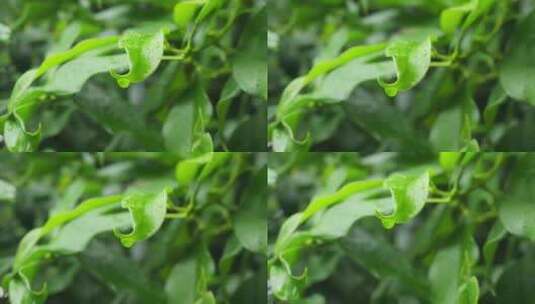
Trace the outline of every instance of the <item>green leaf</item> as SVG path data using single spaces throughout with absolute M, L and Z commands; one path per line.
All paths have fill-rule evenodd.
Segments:
M 18 99 L 24 95 L 33 82 L 37 77 L 37 69 L 33 69 L 26 72 L 20 76 L 16 82 L 11 94 L 10 99 L 8 106 L 8 112 L 12 112 L 15 107 L 17 103 L 19 103 Z
M 201 280 L 199 271 L 200 267 L 199 262 L 197 257 L 194 256 L 180 262 L 173 267 L 165 285 L 165 290 L 169 303 L 184 304 L 193 304 L 198 295 L 197 287 L 199 280 Z
M 364 199 L 358 196 L 350 198 L 345 201 L 330 208 L 320 217 L 318 221 L 314 223 L 310 231 L 311 234 L 325 238 L 339 238 L 345 236 L 356 221 L 364 217 L 373 216 L 376 214 L 377 210 L 384 212 L 391 210 L 393 205 L 391 199 Z
M 491 93 L 489 100 L 484 110 L 484 121 L 487 126 L 491 126 L 494 124 L 499 108 L 507 99 L 507 95 L 502 86 L 498 83 L 494 88 Z
M 64 254 L 71 254 L 83 251 L 94 237 L 98 234 L 131 225 L 130 217 L 128 213 L 112 214 L 104 214 L 99 210 L 88 214 L 73 220 L 60 229 L 57 235 L 55 235 L 53 240 L 43 247 L 43 248 L 47 250 Z
M 154 129 L 161 131 L 169 112 L 186 91 L 194 84 L 206 91 L 210 97 L 219 96 L 222 82 L 230 79 L 243 92 L 234 77 L 235 73 L 249 93 L 239 97 L 249 103 L 235 106 L 237 111 L 229 114 L 230 123 L 221 130 L 213 122 L 212 103 L 208 102 L 201 109 L 195 108 L 195 116 L 203 116 L 195 121 L 193 150 L 205 150 L 212 146 L 219 150 L 232 150 L 237 148 L 213 135 L 223 134 L 245 150 L 265 150 L 265 132 L 254 132 L 266 127 L 266 110 L 260 99 L 267 98 L 267 13 L 265 0 L 244 1 L 238 0 L 149 0 L 110 3 L 101 7 L 92 19 L 83 17 L 87 7 L 66 2 L 43 2 L 28 0 L 1 14 L 1 18 L 11 22 L 0 25 L 0 75 L 0 86 L 12 93 L 10 98 L 4 93 L 0 99 L 0 139 L 4 148 L 4 124 L 9 119 L 18 119 L 27 136 L 43 124 L 41 140 L 47 150 L 84 150 L 159 151 L 165 148 L 162 134 L 153 134 Z M 86 85 L 99 87 L 111 96 L 119 95 L 128 107 L 109 105 L 110 114 L 103 110 L 99 102 L 96 111 L 91 111 L 93 103 L 84 103 L 93 96 L 84 89 Z M 105 78 L 89 79 L 104 70 L 112 73 L 120 87 L 125 88 L 143 81 L 145 85 L 140 84 L 126 91 L 118 90 L 118 85 L 105 82 Z M 150 133 L 137 129 L 139 116 L 143 119 Z M 131 129 L 123 122 L 130 117 L 132 111 L 137 112 Z M 74 18 L 54 18 L 55 13 L 69 12 Z M 240 142 L 239 134 L 244 129 L 255 135 L 244 136 Z M 121 108 L 130 110 L 114 123 Z M 240 67 L 234 72 L 234 61 L 242 60 Z M 227 98 L 222 104 L 235 108 Z M 13 43 L 18 51 L 12 54 L 10 50 Z M 165 71 L 158 71 L 163 59 Z M 34 26 L 37 32 L 23 30 Z M 71 99 L 78 104 L 69 105 Z M 69 98 L 65 95 L 77 94 Z M 248 63 L 256 64 L 251 68 Z
M 355 194 L 380 187 L 383 183 L 383 181 L 378 179 L 371 179 L 369 180 L 357 181 L 349 183 L 345 185 L 334 193 L 322 195 L 315 198 L 311 201 L 303 212 L 301 221 L 303 222 L 319 211 L 339 202 L 344 200 Z
M 121 195 L 113 195 L 111 196 L 101 197 L 89 199 L 83 202 L 74 209 L 68 211 L 60 212 L 49 218 L 43 226 L 33 229 L 25 235 L 20 243 L 15 257 L 13 269 L 18 272 L 32 257 L 32 253 L 34 253 L 36 245 L 41 238 L 49 234 L 56 229 L 69 222 L 96 209 L 114 205 L 115 204 L 119 203 L 122 197 Z
M 436 151 L 459 151 L 462 146 L 461 134 L 463 126 L 463 112 L 461 107 L 455 107 L 439 114 L 439 115 L 432 127 L 429 139 Z
M 382 76 L 391 76 L 394 72 L 393 66 L 390 62 L 378 63 L 366 63 L 366 61 L 377 55 L 385 48 L 385 44 L 368 45 L 352 47 L 333 59 L 328 59 L 318 62 L 305 76 L 297 78 L 290 83 L 285 89 L 282 95 L 277 111 L 277 115 L 278 119 L 283 120 L 294 112 L 306 108 L 309 102 L 313 102 L 318 98 L 329 98 L 338 100 L 345 99 L 358 84 L 367 80 L 376 79 Z M 297 98 L 302 89 L 317 78 L 326 74 L 331 72 L 324 81 L 322 81 L 317 91 L 311 95 L 313 100 Z
M 222 273 L 229 273 L 231 267 L 237 255 L 242 251 L 242 247 L 236 236 L 232 235 L 226 243 L 223 253 L 223 255 L 219 261 L 219 271 Z
M 14 121 L 10 120 L 6 120 L 4 127 L 4 139 L 6 146 L 10 152 L 30 152 L 36 150 L 40 140 L 41 135 L 40 133 L 40 129 L 34 132 L 27 132 L 18 120 Z
M 237 83 L 232 76 L 225 84 L 218 102 L 217 103 L 217 109 L 216 107 L 218 122 L 218 126 L 222 137 L 224 136 L 225 124 L 230 107 L 234 101 L 237 101 L 237 97 L 240 91 L 239 87 Z
M 266 193 L 267 174 L 267 170 L 260 170 L 248 187 L 241 200 L 241 206 L 234 218 L 233 225 L 234 231 L 236 236 L 244 248 L 254 252 L 265 253 L 267 246 L 267 209 L 265 199 Z
M 13 263 L 13 269 L 18 272 L 25 264 L 29 260 L 31 260 L 31 254 L 35 251 L 35 247 L 37 243 L 43 234 L 43 228 L 35 228 L 26 233 L 19 243 Z
M 405 223 L 418 214 L 424 206 L 427 200 L 429 193 L 430 176 L 428 172 L 422 173 L 424 174 L 411 176 L 397 173 L 390 176 L 385 182 L 385 187 L 390 190 L 394 203 L 394 209 L 392 214 L 386 215 L 378 211 L 377 214 L 381 220 L 385 228 L 391 229 L 396 223 Z
M 60 53 L 49 55 L 51 56 L 47 57 L 37 70 L 33 78 L 35 79 L 39 77 L 52 68 L 71 60 L 83 54 L 93 50 L 109 46 L 117 42 L 118 38 L 114 36 L 109 37 L 93 38 L 82 41 L 69 50 Z
M 280 99 L 278 108 L 277 109 L 277 117 L 280 119 L 286 115 L 289 111 L 287 109 L 294 101 L 301 91 L 307 84 L 305 77 L 300 77 L 291 81 L 285 88 Z
M 535 11 L 523 19 L 518 23 L 512 36 L 509 42 L 509 49 L 505 56 L 499 72 L 500 81 L 506 93 L 513 98 L 530 103 L 531 105 L 535 105 L 535 86 L 533 86 L 535 79 L 535 66 L 533 63 L 532 56 L 535 51 L 535 41 L 530 38 L 532 33 L 535 29 Z
M 346 233 L 352 223 L 371 212 L 375 212 L 383 206 L 381 203 L 371 201 L 367 202 L 357 199 L 356 201 L 360 204 L 355 204 L 348 207 L 349 201 L 356 202 L 350 200 L 341 207 L 329 209 L 311 231 L 303 234 L 294 233 L 299 226 L 312 216 L 320 211 L 360 193 L 365 193 L 366 191 L 379 188 L 383 184 L 383 180 L 370 179 L 372 180 L 358 181 L 347 184 L 334 193 L 321 195 L 312 200 L 304 211 L 293 215 L 284 222 L 279 232 L 275 246 L 275 253 L 280 256 L 286 251 L 298 251 L 308 240 L 314 236 L 333 237 L 338 237 Z M 334 224 L 330 221 L 339 216 L 342 218 Z M 340 213 L 344 213 L 343 217 Z
M 207 163 L 212 159 L 213 155 L 212 153 L 208 153 L 203 155 L 181 161 L 177 164 L 175 172 L 175 176 L 179 184 L 183 186 L 187 186 L 193 181 L 197 174 L 201 166 Z
M 496 0 L 474 0 L 475 4 L 475 7 L 470 13 L 467 17 L 463 25 L 463 29 L 466 29 L 472 25 L 476 20 L 482 16 L 484 16 L 489 13 L 489 12 L 497 2 Z M 503 6 L 499 8 L 503 10 Z
M 212 292 L 205 292 L 196 302 L 195 300 L 195 304 L 216 304 L 216 301 L 214 296 Z
M 204 5 L 199 14 L 197 17 L 196 22 L 199 23 L 203 21 L 211 14 L 218 9 L 222 7 L 226 0 L 206 0 Z
M 441 304 L 458 304 L 458 292 L 459 278 L 458 280 L 461 262 L 460 248 L 457 246 L 452 246 L 438 252 L 434 258 L 429 270 L 429 280 L 431 284 L 432 303 Z
M 440 18 L 440 24 L 441 28 L 444 32 L 449 34 L 455 32 L 460 25 L 463 20 L 463 18 L 477 6 L 478 0 L 473 0 L 468 3 L 448 8 L 442 11 Z
M 80 91 L 89 78 L 97 74 L 106 72 L 112 69 L 125 69 L 128 65 L 128 58 L 124 55 L 113 55 L 115 56 L 93 57 L 83 57 L 69 62 L 63 65 L 54 73 L 49 82 L 45 85 L 43 89 L 48 92 L 52 92 L 59 95 L 69 95 Z
M 312 95 L 319 98 L 324 98 L 338 100 L 346 100 L 354 89 L 361 83 L 370 80 L 387 77 L 395 74 L 395 67 L 391 62 L 365 63 L 361 60 L 355 60 L 337 69 L 325 77 L 317 89 Z
M 230 156 L 230 154 L 223 152 L 214 153 L 210 150 L 209 150 L 181 161 L 177 165 L 175 169 L 175 176 L 180 186 L 188 186 L 197 176 L 201 181 L 212 173 L 220 166 L 225 163 Z M 198 174 L 200 169 L 204 166 L 203 170 Z
M 292 139 L 291 139 L 289 134 L 285 130 L 275 129 L 271 132 L 271 147 L 274 153 L 275 152 L 286 152 L 291 151 L 292 143 Z
M 125 49 L 128 56 L 130 69 L 127 74 L 121 75 L 111 69 L 112 76 L 116 79 L 119 86 L 123 88 L 128 88 L 131 84 L 141 82 L 153 74 L 158 67 L 162 59 L 164 50 L 164 42 L 165 40 L 163 30 L 159 30 L 154 32 L 147 32 L 135 30 L 129 30 L 123 35 L 119 41 L 119 47 Z
M 0 23 L 0 42 L 6 42 L 10 40 L 11 33 L 11 29 L 7 26 L 2 23 Z
M 306 282 L 306 273 L 299 277 L 294 276 L 288 273 L 288 271 L 283 267 L 277 265 L 273 265 L 270 267 L 269 280 L 269 284 L 274 295 L 279 299 L 283 301 L 291 301 L 296 300 L 300 298 L 301 289 L 305 286 Z
M 20 98 L 24 95 L 34 81 L 43 75 L 48 71 L 59 65 L 76 58 L 83 54 L 93 50 L 109 46 L 117 42 L 117 37 L 111 37 L 95 38 L 82 41 L 72 48 L 66 51 L 48 56 L 38 68 L 27 72 L 20 77 L 13 90 L 8 107 L 9 111 L 13 112 L 16 107 L 18 107 L 21 102 Z
M 75 21 L 64 28 L 58 40 L 54 42 L 54 43 L 50 49 L 49 54 L 53 54 L 63 52 L 69 50 L 81 34 L 82 28 L 82 24 Z
M 27 104 L 35 103 L 34 99 L 39 97 L 43 94 L 39 93 L 36 95 L 28 91 L 33 82 L 50 70 L 66 62 L 74 59 L 85 53 L 93 50 L 110 46 L 117 42 L 117 37 L 111 37 L 95 38 L 82 41 L 69 50 L 48 56 L 38 68 L 29 71 L 24 74 L 18 79 L 12 92 L 8 107 L 10 113 L 14 112 L 17 113 L 20 108 L 27 107 Z M 89 78 L 89 76 L 82 76 L 81 79 L 85 77 Z M 24 109 L 24 111 L 29 111 L 29 109 Z M 60 85 L 65 85 L 64 83 L 60 83 Z
M 209 153 L 203 154 L 195 158 L 202 161 L 203 163 L 206 162 L 206 166 L 202 170 L 199 176 L 199 180 L 204 180 L 208 177 L 215 173 L 219 170 L 231 159 L 234 154 L 231 152 L 214 152 L 210 151 Z
M 535 206 L 529 197 L 524 197 L 512 196 L 511 198 L 504 201 L 499 210 L 500 219 L 507 231 L 515 235 L 527 237 L 532 240 L 535 240 Z
M 203 87 L 198 85 L 184 95 L 184 100 L 173 108 L 169 114 L 162 130 L 166 146 L 168 150 L 178 152 L 185 157 L 189 157 L 193 155 L 200 155 L 213 151 L 213 142 L 210 134 L 205 132 L 205 128 L 208 123 L 212 113 L 211 103 Z
M 198 280 L 196 288 L 197 288 L 198 292 L 202 294 L 207 292 L 209 284 L 213 278 L 215 271 L 215 264 L 208 247 L 206 243 L 202 242 L 197 248 L 198 276 Z
M 47 84 L 41 87 L 37 87 L 37 91 L 45 93 L 52 93 L 62 95 L 68 95 L 78 92 L 89 78 L 96 74 L 105 72 L 110 69 L 118 69 L 127 67 L 127 58 L 123 55 L 113 55 L 115 56 L 93 57 L 84 57 L 70 61 L 62 66 L 51 75 Z M 14 112 L 18 112 L 20 108 L 27 107 L 29 103 L 37 101 L 22 99 L 26 96 L 32 96 L 24 93 L 29 93 L 24 87 L 30 84 L 28 77 L 32 77 L 32 72 L 22 76 L 19 80 L 18 84 L 14 90 L 10 104 L 10 110 Z
M 186 0 L 177 3 L 174 8 L 173 18 L 175 23 L 179 26 L 180 29 L 185 30 L 188 26 L 193 20 L 197 11 L 205 2 L 204 0 Z
M 0 180 L 0 201 L 4 201 L 11 202 L 15 201 L 16 187 L 9 183 L 3 180 Z
M 435 256 L 429 271 L 428 277 L 431 282 L 432 302 L 441 304 L 452 303 L 467 303 L 474 304 L 478 303 L 479 297 L 479 284 L 477 278 L 471 275 L 472 267 L 477 264 L 479 256 L 478 248 L 474 239 L 467 229 L 464 233 L 460 243 L 441 250 Z
M 121 204 L 123 208 L 128 208 L 132 219 L 132 226 L 133 230 L 127 234 L 120 233 L 117 229 L 115 233 L 125 247 L 132 247 L 136 242 L 147 239 L 159 230 L 164 221 L 166 213 L 168 198 L 168 190 L 164 189 L 163 191 L 153 193 L 135 192 L 124 197 Z
M 103 214 L 110 208 L 103 208 L 87 213 L 77 213 L 72 221 L 63 226 L 58 233 L 54 235 L 51 241 L 45 245 L 36 246 L 39 239 L 52 230 L 54 226 L 60 225 L 64 221 L 73 216 L 74 212 L 64 212 L 52 217 L 43 228 L 34 229 L 26 235 L 17 252 L 14 269 L 22 271 L 29 267 L 35 267 L 40 264 L 45 257 L 50 253 L 69 254 L 77 253 L 83 251 L 91 240 L 98 234 L 131 224 L 128 213 L 116 214 Z M 95 206 L 94 208 L 100 207 L 105 200 L 94 200 L 89 202 Z M 87 201 L 83 206 L 88 206 Z
M 193 145 L 194 138 L 195 112 L 195 106 L 193 100 L 191 99 L 181 102 L 174 106 L 169 114 L 163 127 L 162 133 L 165 141 L 165 145 L 168 151 L 174 151 L 182 154 L 186 154 L 191 152 Z
M 47 295 L 46 290 L 38 292 L 33 291 L 28 289 L 26 285 L 22 280 L 18 279 L 12 279 L 9 285 L 9 299 L 11 304 L 41 304 L 45 302 Z
M 267 17 L 266 10 L 262 10 L 253 17 L 250 21 L 240 39 L 240 43 L 236 53 L 231 60 L 233 76 L 241 89 L 250 94 L 261 97 L 265 100 L 267 99 L 267 79 L 268 75 L 267 58 Z
M 303 214 L 301 213 L 296 213 L 285 220 L 281 226 L 276 242 L 275 247 L 275 253 L 279 253 L 287 247 L 287 243 L 302 222 L 302 218 Z
M 535 188 L 532 186 L 535 185 L 535 155 L 531 154 L 526 154 L 517 163 L 510 179 L 510 183 L 503 196 L 501 197 L 499 207 L 499 218 L 506 230 L 512 234 L 529 238 L 535 241 L 535 205 L 532 198 L 535 197 Z
M 377 54 L 385 49 L 386 45 L 382 43 L 380 44 L 367 45 L 361 46 L 357 46 L 350 48 L 335 58 L 322 61 L 314 65 L 314 66 L 306 75 L 304 79 L 305 83 L 309 83 L 321 76 L 346 64 L 358 58 L 375 54 Z
M 379 81 L 380 85 L 385 89 L 385 93 L 391 97 L 397 96 L 398 92 L 409 90 L 422 80 L 430 66 L 431 60 L 431 38 L 428 37 L 422 40 L 398 39 L 389 44 L 385 51 L 386 56 L 392 57 L 396 67 L 397 78 L 395 82 L 391 83 L 387 83 L 382 80 Z
M 454 170 L 462 157 L 462 154 L 459 152 L 440 152 L 439 156 L 439 160 L 441 167 L 445 170 L 450 172 Z
M 200 167 L 203 164 L 196 161 L 185 160 L 178 163 L 175 171 L 175 175 L 179 185 L 188 186 L 193 180 L 196 176 Z
M 460 287 L 459 295 L 459 299 L 457 303 L 462 304 L 477 304 L 479 299 L 479 284 L 477 278 L 478 277 L 472 276 L 467 282 Z
M 483 251 L 485 261 L 489 266 L 493 261 L 497 247 L 500 241 L 506 236 L 506 232 L 505 228 L 502 223 L 498 219 L 495 223 L 490 231 L 484 244 Z
M 89 78 L 98 73 L 102 73 L 107 71 L 111 68 L 118 68 L 127 66 L 126 57 L 122 55 L 117 56 L 99 57 L 93 57 L 81 58 L 70 62 L 60 67 L 50 78 L 48 83 L 43 86 L 28 89 L 36 74 L 35 70 L 29 72 L 22 76 L 17 83 L 13 91 L 9 106 L 9 111 L 13 112 L 18 119 L 24 121 L 29 119 L 39 103 L 42 103 L 46 94 L 69 95 L 78 92 Z M 4 127 L 4 135 L 7 148 L 13 151 L 32 151 L 36 150 L 41 138 L 40 129 L 36 131 L 32 132 L 27 131 L 22 121 L 17 123 L 7 121 Z M 50 61 L 47 66 L 54 67 L 54 61 Z

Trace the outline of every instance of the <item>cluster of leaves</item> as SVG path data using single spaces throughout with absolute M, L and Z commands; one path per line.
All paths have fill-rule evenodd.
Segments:
M 475 151 L 479 150 L 522 151 L 535 149 L 535 138 L 533 134 L 535 109 L 534 70 L 531 57 L 535 50 L 535 44 L 530 34 L 535 30 L 535 6 L 532 0 L 348 0 L 322 0 L 312 6 L 304 2 L 273 0 L 270 7 L 268 40 L 270 77 L 269 144 L 274 151 L 316 150 L 373 152 L 382 151 Z
M 182 304 L 257 303 L 266 297 L 266 267 L 267 227 L 265 210 L 267 159 L 265 155 L 219 152 L 184 159 L 174 154 L 150 153 L 51 154 L 2 154 L 0 178 L 0 302 L 8 299 L 11 304 L 65 303 L 165 303 Z
M 170 151 L 183 153 L 214 150 L 263 151 L 266 145 L 267 54 L 266 41 L 266 13 L 264 0 L 112 0 L 106 1 L 72 0 L 51 1 L 29 0 L 5 0 L 0 15 L 0 144 L 11 151 L 33 151 L 38 149 L 72 151 Z
M 268 163 L 268 211 L 270 219 L 268 259 L 270 303 L 432 303 L 438 304 L 515 303 L 531 303 L 534 297 L 533 280 L 535 273 L 535 154 L 523 153 L 442 152 L 439 157 L 424 159 L 393 153 L 382 153 L 363 157 L 355 153 L 315 153 L 296 152 L 272 154 Z

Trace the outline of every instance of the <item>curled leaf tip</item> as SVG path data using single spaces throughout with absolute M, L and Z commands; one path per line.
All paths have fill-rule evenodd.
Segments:
M 428 71 L 431 61 L 432 36 L 429 35 L 424 38 L 412 38 L 393 40 L 385 50 L 385 56 L 391 57 L 396 67 L 396 80 L 392 83 L 388 83 L 381 79 L 377 80 L 384 89 L 386 94 L 390 97 L 394 97 L 400 92 L 409 90 L 420 82 Z
M 163 56 L 164 50 L 165 39 L 163 30 L 151 31 L 147 32 L 143 31 L 135 31 L 127 31 L 119 41 L 118 46 L 126 51 L 128 58 L 130 67 L 128 73 L 124 74 L 120 74 L 114 70 L 110 70 L 110 74 L 117 80 L 118 85 L 122 88 L 127 88 L 133 83 L 141 82 L 155 72 L 161 61 Z
M 118 78 L 120 79 L 117 79 L 118 84 L 120 87 L 125 89 L 129 87 L 130 85 L 130 81 L 128 79 L 122 78 Z
M 128 248 L 133 246 L 136 242 L 147 239 L 159 230 L 165 218 L 168 198 L 168 189 L 164 189 L 163 191 L 155 193 L 150 192 L 145 194 L 145 192 L 133 193 L 124 198 L 121 207 L 129 209 L 132 220 L 132 231 L 126 234 L 122 233 L 118 230 L 114 230 L 115 237 L 118 237 L 123 245 Z

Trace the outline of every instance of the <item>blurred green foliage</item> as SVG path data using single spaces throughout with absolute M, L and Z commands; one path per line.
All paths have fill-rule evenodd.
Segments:
M 269 84 L 269 140 L 271 149 L 277 151 L 311 150 L 316 151 L 355 151 L 367 153 L 382 151 L 415 151 L 422 154 L 438 151 L 481 150 L 486 151 L 527 151 L 535 149 L 535 138 L 532 133 L 534 109 L 533 78 L 535 74 L 530 57 L 535 47 L 529 33 L 535 31 L 535 6 L 532 0 L 413 0 L 365 0 L 315 1 L 313 6 L 306 2 L 274 0 L 269 5 L 268 38 L 270 79 Z M 375 47 L 374 51 L 361 52 L 363 47 Z
M 0 154 L 0 277 L 0 301 L 13 304 L 46 303 L 147 303 L 199 304 L 222 303 L 265 303 L 267 291 L 265 257 L 267 228 L 265 207 L 266 187 L 266 154 L 221 153 L 207 153 L 199 158 L 182 158 L 176 154 L 154 153 L 108 153 Z
M 175 0 L 63 0 L 59 1 L 5 0 L 0 13 L 0 126 L 2 145 L 11 151 L 51 150 L 58 151 L 171 151 L 185 154 L 197 151 L 266 151 L 266 114 L 267 82 L 265 0 L 216 0 L 196 1 L 188 18 L 181 17 L 183 1 Z
M 535 180 L 535 153 L 469 153 L 445 152 L 436 157 L 416 159 L 395 153 L 382 153 L 365 156 L 355 153 L 271 153 L 268 168 L 269 194 L 268 200 L 269 226 L 269 295 L 271 303 L 435 303 L 499 303 L 531 303 L 535 297 L 532 286 L 535 275 L 535 205 L 533 201 Z

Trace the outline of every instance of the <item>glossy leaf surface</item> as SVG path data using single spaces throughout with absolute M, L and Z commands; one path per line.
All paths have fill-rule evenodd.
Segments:
M 163 223 L 166 213 L 168 198 L 167 194 L 168 190 L 162 190 L 164 191 L 153 193 L 131 193 L 122 199 L 121 206 L 128 209 L 131 215 L 133 223 L 132 226 L 133 230 L 129 234 L 124 234 L 116 231 L 116 234 L 119 238 L 125 247 L 131 247 L 137 242 L 146 239 L 155 233 L 160 228 Z

